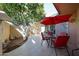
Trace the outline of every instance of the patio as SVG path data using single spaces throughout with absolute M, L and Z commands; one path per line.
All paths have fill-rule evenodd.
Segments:
M 39 35 L 35 36 L 37 35 L 33 35 L 28 38 L 27 43 L 26 41 L 23 45 L 16 49 L 8 53 L 5 53 L 4 56 L 55 56 L 56 55 L 55 52 L 54 48 L 48 48 L 47 43 L 45 40 L 42 46 L 41 43 L 41 38 L 40 33 Z M 67 53 L 65 49 L 58 49 L 57 52 L 59 56 L 67 56 Z

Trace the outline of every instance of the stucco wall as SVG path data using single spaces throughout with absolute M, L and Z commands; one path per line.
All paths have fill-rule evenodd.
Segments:
M 66 22 L 64 23 L 56 24 L 55 26 L 55 30 L 56 36 L 60 35 L 61 32 L 65 32 L 68 33 L 68 23 Z
M 2 23 L 0 25 L 0 39 L 1 37 L 0 41 L 3 42 L 7 39 L 8 40 L 9 39 L 10 29 L 10 25 L 8 24 L 4 21 L 2 21 Z
M 22 37 L 22 35 L 17 31 L 15 27 L 11 26 L 10 27 L 10 35 L 11 39 L 14 39 L 16 37 Z
M 77 14 L 76 22 L 77 30 L 77 47 L 79 47 L 79 9 L 78 7 Z
M 75 48 L 79 47 L 79 9 L 78 9 L 75 15 L 76 15 L 75 21 L 73 23 L 69 23 L 69 29 L 70 37 L 69 44 L 70 48 L 74 49 Z
M 69 43 L 69 47 L 73 49 L 76 48 L 77 48 L 77 27 L 76 23 L 69 23 L 69 32 L 70 36 Z

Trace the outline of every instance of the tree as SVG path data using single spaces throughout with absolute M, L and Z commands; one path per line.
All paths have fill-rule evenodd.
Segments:
M 23 25 L 28 25 L 30 21 L 31 22 L 36 22 L 41 20 L 44 16 L 43 4 L 34 3 L 36 4 L 32 3 L 6 3 L 4 4 L 0 4 L 0 9 L 6 12 L 12 19 L 11 21 L 15 24 L 18 25 L 22 24 Z

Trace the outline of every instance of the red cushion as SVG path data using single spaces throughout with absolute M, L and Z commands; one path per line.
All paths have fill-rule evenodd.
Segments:
M 58 36 L 56 40 L 55 38 L 54 45 L 56 47 L 62 47 L 66 46 L 69 38 L 69 36 Z
M 50 31 L 47 32 L 49 33 L 47 34 L 52 35 L 52 32 Z

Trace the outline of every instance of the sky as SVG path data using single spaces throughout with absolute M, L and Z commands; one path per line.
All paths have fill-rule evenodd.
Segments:
M 46 16 L 47 17 L 51 16 L 55 16 L 58 15 L 58 12 L 54 6 L 53 3 L 44 3 L 44 9 Z

